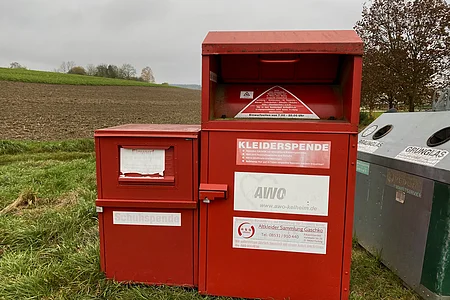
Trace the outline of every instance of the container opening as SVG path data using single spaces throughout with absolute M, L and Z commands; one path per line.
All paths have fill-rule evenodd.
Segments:
M 393 126 L 394 125 L 386 125 L 378 130 L 374 133 L 373 138 L 374 140 L 379 139 L 383 137 L 389 133 L 392 130 Z
M 429 147 L 433 147 L 441 145 L 445 143 L 450 140 L 450 127 L 446 127 L 436 132 L 428 138 L 427 143 L 427 144 Z
M 244 120 L 298 121 L 323 120 L 343 123 L 347 123 L 351 118 L 354 72 L 355 65 L 353 56 L 336 54 L 290 53 L 264 54 L 251 53 L 253 54 L 225 54 L 208 56 L 209 60 L 209 111 L 208 120 L 230 120 L 240 121 Z

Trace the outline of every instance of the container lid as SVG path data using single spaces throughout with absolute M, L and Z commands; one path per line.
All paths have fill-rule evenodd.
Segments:
M 113 136 L 118 137 L 168 137 L 191 138 L 197 138 L 200 131 L 200 125 L 171 124 L 127 124 L 101 129 L 95 130 L 95 137 L 109 137 Z
M 359 134 L 358 147 L 358 158 L 361 160 L 431 179 L 450 184 L 450 111 L 444 111 L 440 112 L 385 113 L 384 113 Z
M 253 54 L 276 53 L 323 53 L 338 54 L 363 55 L 363 43 L 354 30 L 315 30 L 313 31 L 212 31 L 208 33 L 203 42 L 202 47 L 202 54 L 206 55 L 211 54 Z

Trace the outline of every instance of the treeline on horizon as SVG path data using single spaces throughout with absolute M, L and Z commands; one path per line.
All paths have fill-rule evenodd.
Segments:
M 120 79 L 139 81 L 144 82 L 155 83 L 155 78 L 152 69 L 148 66 L 144 67 L 141 72 L 140 76 L 137 76 L 137 72 L 135 67 L 130 64 L 126 63 L 122 64 L 121 66 L 117 66 L 113 64 L 104 64 L 104 63 L 96 65 L 92 64 L 89 64 L 85 67 L 77 65 L 74 61 L 68 61 L 66 62 L 62 62 L 59 68 L 53 70 L 55 71 L 53 72 L 72 74 L 92 76 Z M 22 65 L 17 62 L 13 62 L 10 64 L 10 68 L 15 69 L 28 69 Z

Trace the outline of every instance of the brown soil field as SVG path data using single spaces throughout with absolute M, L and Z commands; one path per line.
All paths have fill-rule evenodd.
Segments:
M 158 123 L 196 124 L 200 123 L 200 91 L 177 88 L 153 87 L 92 86 L 56 85 L 0 81 L 0 122 L 1 126 L 0 139 L 43 140 L 55 140 L 93 137 L 94 130 L 107 127 L 131 123 L 139 124 Z

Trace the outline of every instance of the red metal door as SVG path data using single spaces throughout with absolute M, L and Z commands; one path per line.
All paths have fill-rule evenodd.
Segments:
M 195 263 L 194 250 L 196 222 L 197 211 L 192 209 L 118 208 L 104 207 L 103 212 L 103 231 L 108 233 L 103 236 L 105 252 L 105 269 L 107 278 L 113 278 L 118 281 L 130 281 L 143 283 L 188 286 L 194 286 L 196 281 L 194 267 Z M 148 226 L 149 220 L 158 223 Z
M 200 270 L 207 270 L 200 274 L 199 290 L 208 294 L 257 298 L 270 296 L 276 299 L 340 299 L 343 258 L 344 227 L 349 137 L 345 134 L 260 133 L 211 131 L 203 133 L 202 163 L 208 162 L 207 167 L 203 164 L 201 183 L 228 184 L 228 196 L 226 200 L 213 200 L 208 204 L 201 202 L 201 221 Z M 305 144 L 329 145 L 329 166 L 326 155 L 293 156 L 291 146 L 277 146 L 284 141 L 292 143 L 298 142 L 299 147 L 308 148 Z M 262 198 L 256 207 L 241 201 L 242 194 L 248 192 L 252 198 Z M 315 210 L 306 197 L 321 197 L 326 194 L 326 205 L 322 198 Z M 291 204 L 298 200 L 303 205 L 284 205 L 284 198 L 291 192 L 288 188 L 296 192 L 286 204 Z M 252 151 L 261 146 L 275 147 L 274 151 Z M 256 147 L 255 149 L 237 149 L 241 146 Z M 285 160 L 291 160 L 294 166 L 288 166 Z M 273 203 L 279 203 L 279 209 L 273 209 Z M 290 148 L 279 151 L 278 147 Z M 283 188 L 283 184 L 288 184 L 287 190 Z M 328 185 L 323 182 L 328 177 Z M 308 159 L 314 162 L 308 165 Z

